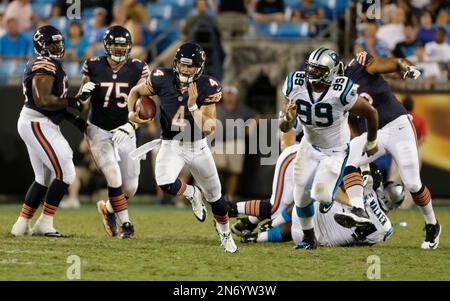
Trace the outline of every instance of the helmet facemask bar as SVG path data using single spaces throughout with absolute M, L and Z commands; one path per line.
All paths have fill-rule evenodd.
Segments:
M 105 50 L 107 54 L 114 62 L 119 63 L 126 61 L 129 57 L 131 49 L 132 48 L 130 43 L 128 43 L 126 38 L 124 37 L 116 37 L 115 36 L 114 41 L 110 41 L 106 42 L 105 40 Z M 116 47 L 120 45 L 125 47 Z
M 177 80 L 182 84 L 189 84 L 195 81 L 200 76 L 203 71 L 204 67 L 204 62 L 199 66 L 193 64 L 193 60 L 191 59 L 182 57 L 181 59 L 175 59 L 173 69 L 177 76 Z M 191 67 L 195 67 L 197 68 L 195 72 L 191 75 L 189 76 L 183 75 L 179 69 L 179 64 L 183 64 L 187 65 Z
M 64 57 L 65 51 L 64 42 L 64 38 L 59 34 L 55 34 L 57 35 L 52 35 L 51 40 L 45 40 L 43 41 L 39 40 L 39 36 L 35 37 L 36 41 L 35 52 L 36 54 L 58 60 Z
M 307 80 L 312 84 L 324 84 L 329 85 L 332 83 L 329 79 L 330 71 L 328 67 L 311 63 L 307 62 L 306 65 L 305 71 Z

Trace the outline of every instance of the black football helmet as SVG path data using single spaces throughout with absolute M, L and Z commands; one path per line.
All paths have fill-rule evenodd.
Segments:
M 110 26 L 105 32 L 103 39 L 104 46 L 105 52 L 114 62 L 119 63 L 124 61 L 128 59 L 129 57 L 132 46 L 132 41 L 130 32 L 125 28 L 121 26 Z M 113 47 L 113 45 L 121 45 L 126 47 Z
M 195 81 L 203 72 L 206 58 L 205 52 L 198 44 L 194 43 L 186 43 L 182 45 L 178 49 L 174 58 L 173 65 L 173 70 L 179 83 L 188 84 Z M 189 66 L 193 66 L 197 67 L 196 72 L 190 76 L 186 76 L 180 73 L 178 69 L 178 64 L 185 64 Z
M 49 57 L 55 59 L 61 59 L 64 55 L 65 51 L 64 44 L 64 38 L 59 30 L 54 27 L 50 25 L 46 25 L 37 29 L 33 37 L 34 46 L 34 50 L 36 54 L 40 56 Z

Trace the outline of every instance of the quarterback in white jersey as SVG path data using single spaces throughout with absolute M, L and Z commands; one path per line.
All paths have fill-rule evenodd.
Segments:
M 314 249 L 318 245 L 315 237 L 313 220 L 314 212 L 313 200 L 326 204 L 332 203 L 341 181 L 349 152 L 350 131 L 347 120 L 349 111 L 366 119 L 368 131 L 367 140 L 364 150 L 371 157 L 377 150 L 376 138 L 378 123 L 378 115 L 376 110 L 366 101 L 358 95 L 352 81 L 344 76 L 337 76 L 339 70 L 342 66 L 339 57 L 336 52 L 325 48 L 318 48 L 311 53 L 306 64 L 306 71 L 297 71 L 288 75 L 283 88 L 283 92 L 288 102 L 285 114 L 280 120 L 280 129 L 284 132 L 290 131 L 297 115 L 304 128 L 304 136 L 294 163 L 294 193 L 295 209 L 304 233 L 302 242 L 299 246 L 305 249 Z M 372 224 L 366 212 L 362 209 L 358 213 L 361 218 L 361 224 Z M 305 195 L 305 189 L 311 187 L 311 195 Z

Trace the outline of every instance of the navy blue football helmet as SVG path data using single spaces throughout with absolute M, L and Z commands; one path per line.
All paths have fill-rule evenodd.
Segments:
M 198 44 L 194 43 L 186 43 L 182 45 L 178 49 L 174 58 L 173 65 L 173 71 L 175 72 L 178 82 L 184 84 L 188 84 L 195 81 L 203 72 L 206 58 L 205 52 Z M 178 68 L 178 64 L 185 64 L 189 66 L 193 66 L 197 68 L 196 72 L 190 76 L 186 76 L 181 73 Z
M 55 59 L 61 59 L 64 55 L 65 51 L 64 44 L 64 38 L 59 30 L 54 27 L 50 25 L 46 25 L 37 29 L 33 37 L 34 46 L 34 50 L 36 54 L 40 56 L 49 57 Z
M 132 46 L 132 41 L 130 32 L 125 28 L 121 26 L 110 26 L 105 32 L 103 39 L 103 41 L 105 52 L 114 62 L 119 63 L 124 61 L 128 59 L 129 57 Z M 114 47 L 118 45 L 122 45 L 126 47 Z

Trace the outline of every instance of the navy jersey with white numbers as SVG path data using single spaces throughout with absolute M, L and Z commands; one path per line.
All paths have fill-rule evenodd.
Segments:
M 83 74 L 89 77 L 89 79 L 97 85 L 91 97 L 91 106 L 89 114 L 89 121 L 93 124 L 105 130 L 111 130 L 128 122 L 128 108 L 127 99 L 131 88 L 135 86 L 141 78 L 147 78 L 149 74 L 149 70 L 146 63 L 136 59 L 130 59 L 117 71 L 113 71 L 107 60 L 106 56 L 101 57 L 96 57 L 86 60 L 83 66 Z
M 52 94 L 61 98 L 66 98 L 68 87 L 68 80 L 66 74 L 63 69 L 60 61 L 51 58 L 38 56 L 27 63 L 23 78 L 23 93 L 25 97 L 25 106 L 41 113 L 49 118 L 56 124 L 61 123 L 64 118 L 65 109 L 51 111 L 38 107 L 33 97 L 32 88 L 32 81 L 34 77 L 45 76 L 50 76 L 54 77 L 54 81 L 52 89 Z
M 188 108 L 188 95 L 187 87 L 181 90 L 177 87 L 175 74 L 172 69 L 164 68 L 155 68 L 146 82 L 153 87 L 153 89 L 160 99 L 160 119 L 163 139 L 182 139 L 188 141 L 201 140 L 204 136 L 201 130 L 195 123 L 192 115 Z M 196 103 L 199 108 L 206 105 L 215 104 L 220 102 L 222 98 L 222 87 L 219 81 L 210 76 L 202 74 L 196 81 L 198 98 Z M 190 132 L 183 132 L 189 127 Z M 183 135 L 179 135 L 182 131 Z
M 407 114 L 407 112 L 401 103 L 397 99 L 390 89 L 388 84 L 380 74 L 370 74 L 365 67 L 372 63 L 373 57 L 369 54 L 365 52 L 361 52 L 356 55 L 356 57 L 351 60 L 345 71 L 345 76 L 349 77 L 358 87 L 357 91 L 360 96 L 368 100 L 371 105 L 378 111 L 379 117 L 379 129 L 383 127 L 390 122 L 402 115 Z M 365 123 L 360 121 L 360 130 L 365 131 Z

